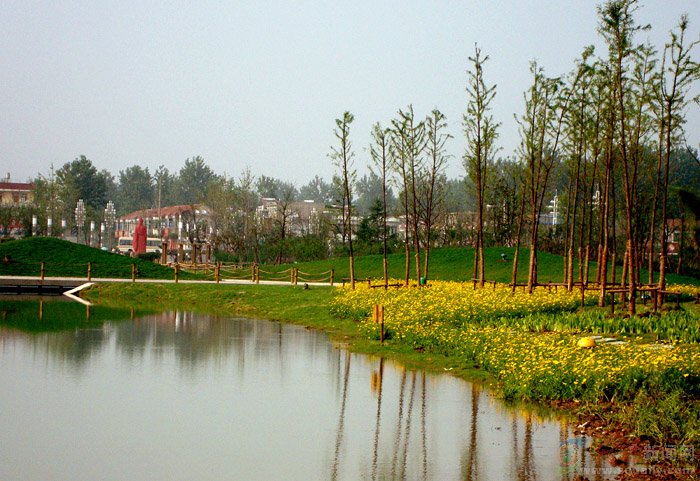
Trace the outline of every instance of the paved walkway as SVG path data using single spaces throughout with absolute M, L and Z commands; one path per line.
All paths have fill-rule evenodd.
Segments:
M 133 280 L 129 278 L 91 278 L 89 281 L 87 278 L 67 277 L 45 277 L 42 281 L 41 277 L 33 276 L 0 276 L 0 286 L 8 286 L 20 288 L 23 286 L 31 287 L 42 286 L 58 286 L 68 288 L 72 288 L 62 293 L 63 295 L 88 306 L 93 304 L 78 296 L 80 291 L 97 283 L 138 283 L 161 284 L 172 284 L 176 283 L 174 279 L 138 279 Z M 281 281 L 261 280 L 255 284 L 249 280 L 240 280 L 230 279 L 220 281 L 218 285 L 293 285 L 288 281 Z M 177 284 L 217 284 L 217 282 L 208 280 L 178 280 Z M 299 286 L 331 286 L 331 283 L 317 282 L 298 283 Z
M 153 279 L 137 278 L 133 282 L 131 278 L 101 278 L 93 277 L 89 280 L 84 277 L 46 277 L 42 280 L 39 276 L 0 276 L 0 285 L 13 285 L 17 286 L 26 285 L 52 285 L 70 287 L 76 287 L 89 282 L 96 283 L 133 283 L 172 284 L 177 282 L 173 279 Z M 288 281 L 283 281 L 261 280 L 256 284 L 249 280 L 239 279 L 222 279 L 218 284 L 257 285 L 293 285 Z M 187 280 L 179 279 L 177 283 L 182 284 L 217 284 L 214 280 Z M 330 282 L 299 282 L 298 285 L 321 286 L 331 286 Z

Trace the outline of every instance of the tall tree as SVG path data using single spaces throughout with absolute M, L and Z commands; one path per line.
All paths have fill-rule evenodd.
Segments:
M 240 236 L 238 236 L 237 210 L 235 190 L 235 180 L 224 177 L 221 182 L 211 183 L 208 189 L 205 201 L 207 206 L 211 209 L 209 216 L 210 225 L 213 231 L 209 241 L 218 248 L 223 248 L 224 251 L 237 253 L 241 251 Z
M 205 162 L 203 158 L 199 156 L 194 157 L 186 159 L 185 163 L 179 173 L 178 183 L 179 203 L 184 204 L 194 204 L 203 202 L 210 182 L 220 179 Z
M 107 202 L 107 197 L 112 181 L 111 175 L 105 171 L 98 171 L 90 159 L 82 155 L 71 162 L 64 164 L 56 173 L 56 183 L 60 196 L 63 200 L 65 210 L 63 214 L 65 219 L 74 219 L 74 210 L 79 199 L 83 199 L 86 207 L 86 221 L 99 221 Z
M 397 157 L 400 163 L 400 173 L 405 191 L 405 208 L 407 212 L 407 225 L 410 218 L 415 261 L 416 280 L 420 286 L 421 271 L 420 256 L 420 217 L 418 195 L 418 189 L 419 177 L 423 169 L 423 155 L 425 147 L 426 130 L 424 121 L 417 121 L 413 109 L 410 104 L 406 111 L 399 110 L 397 119 L 392 121 L 394 134 L 397 139 L 394 143 L 397 149 Z
M 528 291 L 532 292 L 537 283 L 537 256 L 540 216 L 547 193 L 550 175 L 554 166 L 559 160 L 558 149 L 562 125 L 562 119 L 567 99 L 561 97 L 562 83 L 559 78 L 548 78 L 534 61 L 530 66 L 534 82 L 525 96 L 526 113 L 518 120 L 522 139 L 521 154 L 526 165 L 526 175 L 530 209 L 530 258 L 528 272 Z
M 291 219 L 294 213 L 293 203 L 296 190 L 293 184 L 289 183 L 283 184 L 281 192 L 278 193 L 276 218 L 273 220 L 275 228 L 273 244 L 275 245 L 275 263 L 280 264 L 285 260 L 288 254 L 287 235 L 290 228 Z
M 376 122 L 372 129 L 372 143 L 370 147 L 370 153 L 375 167 L 381 180 L 382 192 L 381 204 L 382 212 L 383 273 L 384 287 L 388 289 L 388 283 L 387 238 L 388 234 L 387 227 L 387 202 L 388 180 L 392 151 L 392 147 L 390 139 L 390 130 L 382 128 L 380 124 Z
M 354 154 L 350 137 L 350 126 L 354 119 L 353 114 L 346 110 L 341 118 L 336 119 L 336 126 L 334 134 L 338 142 L 338 147 L 331 147 L 332 152 L 330 156 L 339 170 L 342 181 L 343 199 L 343 215 L 348 235 L 349 256 L 350 270 L 351 286 L 354 290 L 355 284 L 355 276 L 353 250 L 352 221 L 352 186 L 356 176 L 356 172 L 354 168 Z
M 688 93 L 694 82 L 700 79 L 700 64 L 692 59 L 691 54 L 693 49 L 700 41 L 699 39 L 686 44 L 686 33 L 689 23 L 687 15 L 683 15 L 680 20 L 676 31 L 672 31 L 670 41 L 665 47 L 662 63 L 661 88 L 661 97 L 664 132 L 665 136 L 663 141 L 664 165 L 662 213 L 660 278 L 659 285 L 661 289 L 665 289 L 665 275 L 667 260 L 667 220 L 669 173 L 671 153 L 679 144 L 683 138 L 684 112 L 691 100 L 697 100 L 688 97 Z
M 420 198 L 422 221 L 425 230 L 424 241 L 424 262 L 423 277 L 428 281 L 430 250 L 434 235 L 434 226 L 437 220 L 441 216 L 444 203 L 446 177 L 444 173 L 450 157 L 446 149 L 446 144 L 452 136 L 445 132 L 447 125 L 446 118 L 438 109 L 434 109 L 425 121 L 426 131 L 426 161 L 425 170 L 422 176 L 421 187 L 422 194 Z
M 122 210 L 127 213 L 154 207 L 153 198 L 153 183 L 152 178 L 148 169 L 136 165 L 119 172 L 118 195 L 117 199 L 115 199 Z
M 34 198 L 33 202 L 35 214 L 38 218 L 38 223 L 41 232 L 48 235 L 48 219 L 52 219 L 52 230 L 51 235 L 61 235 L 60 227 L 63 214 L 67 210 L 63 200 L 59 194 L 59 187 L 56 181 L 56 177 L 53 165 L 52 163 L 48 177 L 40 174 L 31 182 L 34 184 Z M 8 208 L 4 215 L 12 217 L 14 211 L 18 210 Z M 9 226 L 9 221 L 0 222 L 6 230 Z M 43 230 L 46 225 L 47 230 Z M 7 236 L 7 231 L 3 233 Z
M 488 60 L 488 56 L 482 57 L 480 48 L 475 45 L 475 55 L 469 59 L 473 66 L 473 70 L 468 70 L 467 92 L 468 96 L 467 111 L 463 117 L 463 124 L 465 135 L 467 139 L 467 150 L 464 157 L 464 164 L 470 178 L 474 184 L 476 191 L 476 225 L 477 229 L 475 251 L 474 277 L 479 279 L 479 283 L 483 288 L 484 282 L 484 217 L 486 180 L 488 172 L 488 165 L 492 162 L 495 152 L 494 143 L 497 137 L 497 129 L 498 125 L 491 114 L 491 105 L 496 93 L 496 85 L 488 86 L 484 80 L 483 69 L 484 63 Z
M 579 200 L 585 187 L 584 182 L 585 178 L 590 132 L 590 98 L 589 89 L 592 72 L 592 68 L 587 62 L 593 52 L 593 47 L 587 47 L 583 53 L 577 69 L 572 75 L 581 77 L 576 86 L 572 88 L 571 107 L 564 117 L 565 131 L 565 138 L 563 144 L 566 160 L 567 173 L 569 178 L 569 185 L 567 194 L 565 232 L 565 249 L 564 254 L 565 264 L 564 281 L 569 291 L 573 288 L 574 251 L 576 238 L 576 227 L 579 226 L 582 233 L 585 223 L 585 216 L 586 202 L 583 202 L 583 213 L 579 215 Z M 582 234 L 580 238 L 579 251 L 583 243 Z
M 177 204 L 177 195 L 176 188 L 177 180 L 176 176 L 170 173 L 167 167 L 161 164 L 152 175 L 153 190 L 153 198 L 156 209 L 165 206 L 171 206 Z
M 637 267 L 637 245 L 635 223 L 635 196 L 640 152 L 635 142 L 635 130 L 640 124 L 634 124 L 636 112 L 634 108 L 633 87 L 629 74 L 630 64 L 635 58 L 636 49 L 633 43 L 634 34 L 643 27 L 635 25 L 634 14 L 638 7 L 637 0 L 610 0 L 598 9 L 600 20 L 599 31 L 608 45 L 609 59 L 612 75 L 616 115 L 617 145 L 619 153 L 625 203 L 625 221 L 627 233 L 627 242 L 626 253 L 629 284 L 629 315 L 636 315 Z

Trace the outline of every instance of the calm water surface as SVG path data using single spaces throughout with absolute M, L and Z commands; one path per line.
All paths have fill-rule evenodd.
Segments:
M 566 425 L 554 419 L 544 420 L 524 410 L 504 406 L 483 388 L 451 377 L 404 370 L 400 365 L 334 348 L 323 333 L 272 322 L 172 312 L 121 321 L 103 321 L 51 332 L 29 332 L 4 322 L 0 329 L 0 480 L 568 480 L 583 472 L 593 479 L 605 479 L 606 465 L 580 448 L 585 441 L 574 437 Z M 6 309 L 5 320 L 13 315 Z

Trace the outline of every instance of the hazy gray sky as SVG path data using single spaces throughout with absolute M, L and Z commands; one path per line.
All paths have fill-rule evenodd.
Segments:
M 594 44 L 598 56 L 607 55 L 597 32 L 596 1 L 588 0 L 415 0 L 291 1 L 57 1 L 5 0 L 0 11 L 0 30 L 3 36 L 0 58 L 0 170 L 21 182 L 84 155 L 114 175 L 136 163 L 153 171 L 161 164 L 177 173 L 187 158 L 200 154 L 215 172 L 236 177 L 248 166 L 255 175 L 275 176 L 301 185 L 316 175 L 329 179 L 335 170 L 328 158 L 336 119 L 347 109 L 355 115 L 351 133 L 359 173 L 366 172 L 371 125 L 378 121 L 387 126 L 398 110 L 411 104 L 421 118 L 437 106 L 447 117 L 452 138 L 450 176 L 463 175 L 461 156 L 465 147 L 461 121 L 466 102 L 466 70 L 476 42 L 490 58 L 484 69 L 488 84 L 498 84 L 494 112 L 500 127 L 501 155 L 511 155 L 519 141 L 514 115 L 523 111 L 523 92 L 530 84 L 529 62 L 536 59 L 551 77 L 569 72 L 585 45 Z M 653 30 L 640 35 L 661 50 L 682 13 L 689 13 L 691 38 L 700 34 L 700 0 L 645 0 L 636 17 L 639 24 L 652 23 Z M 688 116 L 688 142 L 695 147 L 700 141 L 700 107 L 693 106 Z

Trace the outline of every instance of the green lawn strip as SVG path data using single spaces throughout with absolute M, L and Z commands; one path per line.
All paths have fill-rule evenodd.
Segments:
M 40 263 L 45 262 L 45 275 L 52 277 L 86 277 L 88 261 L 92 264 L 92 276 L 107 278 L 131 278 L 133 264 L 138 266 L 138 278 L 161 279 L 174 279 L 174 272 L 172 268 L 155 263 L 112 253 L 55 238 L 30 237 L 0 243 L 0 275 L 40 276 Z M 446 247 L 432 249 L 429 275 L 430 279 L 468 281 L 472 279 L 474 252 L 473 248 Z M 330 270 L 335 270 L 335 279 L 339 284 L 342 279 L 349 277 L 349 262 L 345 256 L 326 260 L 280 265 L 261 265 L 261 270 L 271 272 L 285 272 L 285 279 L 289 276 L 289 268 L 298 268 L 301 276 L 316 280 L 330 280 Z M 514 248 L 502 247 L 485 248 L 486 280 L 511 283 Z M 563 282 L 563 256 L 541 252 L 538 255 L 538 279 L 540 283 Z M 355 257 L 356 277 L 378 279 L 383 277 L 381 254 Z M 404 277 L 404 253 L 391 254 L 388 258 L 389 273 L 391 277 L 400 279 Z M 518 283 L 526 282 L 529 254 L 528 249 L 521 249 L 519 256 Z M 667 279 L 670 284 L 700 285 L 700 279 L 668 274 Z M 204 279 L 204 276 L 180 271 L 180 279 Z M 595 280 L 596 262 L 590 262 L 589 279 Z M 415 280 L 415 268 L 412 255 L 410 275 Z M 574 263 L 574 279 L 578 281 L 578 262 Z M 248 278 L 249 269 L 235 273 Z M 641 270 L 640 279 L 647 279 L 646 270 Z M 618 268 L 618 279 L 623 269 Z M 502 260 L 503 253 L 506 260 Z
M 430 255 L 429 279 L 460 281 L 471 281 L 473 272 L 474 248 L 445 247 L 432 249 Z M 487 280 L 503 283 L 511 283 L 513 259 L 515 249 L 507 247 L 490 247 L 485 249 L 485 276 Z M 276 266 L 265 266 L 266 270 L 278 272 L 287 270 L 293 267 L 297 268 L 303 273 L 327 275 L 332 268 L 335 272 L 335 278 L 338 283 L 344 278 L 349 278 L 349 259 L 344 257 L 310 262 L 301 262 Z M 562 283 L 564 267 L 564 257 L 544 252 L 538 252 L 538 283 Z M 355 274 L 357 279 L 370 278 L 376 280 L 383 278 L 382 255 L 355 256 Z M 396 279 L 404 279 L 405 259 L 404 253 L 395 253 L 388 256 L 389 277 Z M 519 252 L 518 273 L 518 283 L 525 283 L 527 279 L 529 256 L 529 250 L 524 248 Z M 700 285 L 700 279 L 668 273 L 667 282 L 671 284 Z M 589 282 L 594 282 L 597 266 L 596 262 L 590 262 L 589 271 Z M 574 262 L 574 280 L 578 281 L 579 277 L 578 262 Z M 415 281 L 415 267 L 412 255 L 410 277 Z M 640 278 L 644 283 L 648 277 L 647 270 L 641 269 Z M 622 270 L 620 266 L 617 271 L 617 277 L 619 281 Z M 654 278 L 658 282 L 658 272 Z M 506 261 L 501 260 L 504 253 Z M 609 276 L 612 269 L 610 265 Z

